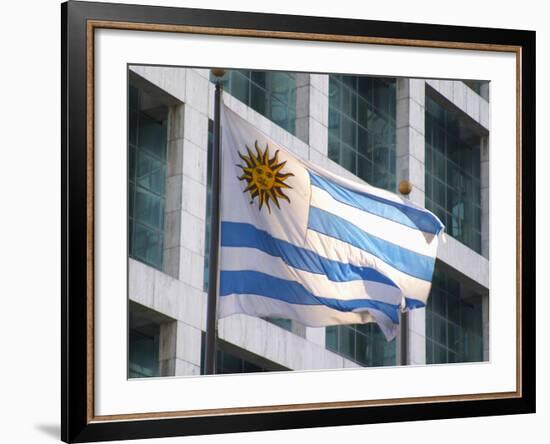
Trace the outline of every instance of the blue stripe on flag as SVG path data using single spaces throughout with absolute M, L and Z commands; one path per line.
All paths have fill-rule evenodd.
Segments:
M 313 294 L 299 283 L 274 277 L 267 274 L 255 271 L 220 271 L 220 297 L 233 294 L 257 295 L 275 299 L 292 304 L 303 305 L 322 305 L 343 312 L 349 312 L 359 309 L 375 309 L 386 314 L 395 324 L 399 323 L 398 312 L 399 306 L 374 300 L 366 299 L 342 300 L 317 296 Z
M 222 222 L 221 227 L 221 247 L 237 247 L 254 248 L 275 257 L 281 258 L 288 266 L 309 272 L 324 275 L 330 280 L 336 282 L 363 280 L 377 282 L 395 287 L 398 287 L 393 281 L 374 269 L 367 267 L 362 267 L 327 259 L 310 250 L 298 247 L 290 243 L 273 237 L 266 232 L 246 223 Z
M 437 234 L 445 227 L 435 216 L 428 212 L 400 203 L 385 199 L 381 197 L 367 193 L 355 191 L 340 185 L 330 180 L 309 171 L 311 184 L 329 193 L 337 201 L 370 213 L 393 221 L 412 228 L 418 229 L 427 233 Z
M 344 219 L 315 207 L 310 207 L 308 228 L 323 234 L 350 244 L 371 254 L 377 257 L 393 267 L 407 274 L 427 281 L 431 281 L 435 262 L 435 259 L 412 251 L 367 233 L 350 222 Z

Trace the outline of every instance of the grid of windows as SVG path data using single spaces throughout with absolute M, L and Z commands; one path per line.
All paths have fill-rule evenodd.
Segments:
M 396 341 L 387 342 L 382 332 L 377 324 L 371 323 L 367 324 L 361 324 L 326 327 L 326 348 L 354 361 L 362 365 L 369 366 L 380 366 L 395 365 L 396 361 Z
M 446 231 L 452 236 L 477 252 L 481 253 L 480 154 L 480 146 L 481 138 L 458 118 L 456 114 L 446 109 L 427 94 L 426 98 L 425 131 L 426 145 L 425 154 L 426 208 L 434 212 L 439 217 L 446 227 Z
M 231 70 L 226 72 L 222 81 L 225 90 L 236 98 L 289 132 L 295 135 L 296 129 L 296 81 L 294 73 L 282 72 L 240 70 Z
M 146 99 L 146 94 L 130 84 L 129 93 L 129 175 L 128 204 L 129 224 L 128 239 L 130 256 L 158 269 L 162 269 L 163 261 L 164 218 L 165 200 L 166 163 L 167 110 L 156 108 L 153 116 L 142 108 L 142 104 Z
M 432 288 L 426 310 L 426 360 L 428 364 L 461 362 L 476 362 L 483 361 L 483 342 L 481 297 L 474 294 L 466 300 L 461 297 L 461 283 L 448 275 L 437 265 L 432 284 Z
M 329 138 L 328 153 L 330 158 L 372 185 L 394 191 L 396 182 L 395 167 L 395 138 L 396 86 L 395 79 L 376 78 L 338 75 L 330 75 L 329 86 Z

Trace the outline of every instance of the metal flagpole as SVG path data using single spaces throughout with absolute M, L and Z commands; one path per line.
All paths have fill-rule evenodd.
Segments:
M 214 131 L 212 158 L 211 185 L 211 212 L 210 235 L 209 258 L 209 279 L 207 305 L 206 330 L 206 335 L 204 359 L 204 375 L 215 374 L 216 364 L 217 319 L 218 274 L 219 230 L 220 224 L 219 219 L 220 213 L 219 209 L 220 187 L 220 128 L 221 106 L 221 97 L 223 88 L 221 80 L 226 71 L 219 69 L 212 69 L 211 72 L 217 78 L 215 86 Z
M 400 365 L 409 365 L 409 346 L 408 342 L 409 338 L 409 313 L 405 311 L 400 313 L 400 324 L 399 341 L 400 345 L 399 356 L 399 361 Z M 407 180 L 401 180 L 398 186 L 398 190 L 405 198 L 409 199 L 409 195 L 412 190 L 412 184 Z

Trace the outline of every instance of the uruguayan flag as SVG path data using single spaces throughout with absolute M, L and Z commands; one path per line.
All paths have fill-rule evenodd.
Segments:
M 237 313 L 292 319 L 308 326 L 316 327 L 343 324 L 377 322 L 388 340 L 396 335 L 400 309 L 425 306 L 430 289 L 437 249 L 438 235 L 443 229 L 441 222 L 431 213 L 387 191 L 341 178 L 306 161 L 300 160 L 225 107 L 222 112 L 221 250 L 220 255 L 219 318 Z

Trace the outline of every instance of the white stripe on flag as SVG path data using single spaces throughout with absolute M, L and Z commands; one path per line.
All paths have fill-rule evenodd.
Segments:
M 416 204 L 405 198 L 399 196 L 395 193 L 381 188 L 375 187 L 365 182 L 356 181 L 337 175 L 330 171 L 320 167 L 317 165 L 309 161 L 302 161 L 312 171 L 326 180 L 329 180 L 340 186 L 359 193 L 367 193 L 385 200 L 413 208 L 425 213 L 441 223 L 437 217 L 427 209 Z
M 316 207 L 347 220 L 351 221 L 359 228 L 375 236 L 426 256 L 435 257 L 437 252 L 437 242 L 433 242 L 435 235 L 418 230 L 358 209 L 340 202 L 332 198 L 329 193 L 312 185 L 311 202 L 311 206 Z

